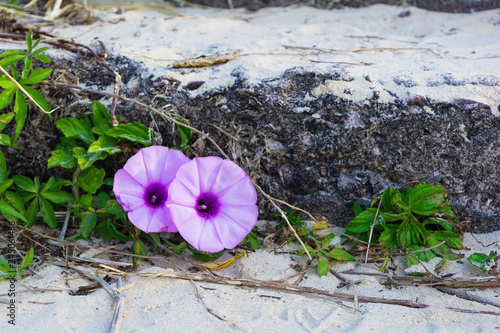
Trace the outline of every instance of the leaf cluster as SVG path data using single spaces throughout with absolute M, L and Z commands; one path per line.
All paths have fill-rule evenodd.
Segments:
M 420 184 L 413 188 L 408 188 L 401 192 L 391 187 L 387 188 L 382 195 L 373 201 L 370 208 L 363 210 L 357 202 L 354 206 L 355 216 L 346 226 L 346 234 L 355 235 L 362 241 L 368 242 L 370 231 L 373 227 L 372 243 L 377 242 L 387 248 L 389 252 L 398 252 L 402 249 L 407 255 L 408 265 L 413 265 L 423 261 L 428 261 L 437 256 L 453 260 L 461 256 L 453 253 L 452 249 L 460 249 L 462 244 L 458 234 L 457 217 L 445 200 L 446 196 L 443 186 L 434 186 L 430 184 Z M 379 202 L 379 208 L 374 207 Z
M 0 275 L 0 280 L 6 280 L 12 278 L 21 278 L 24 274 L 28 272 L 28 266 L 35 263 L 37 259 L 34 259 L 34 250 L 35 249 L 31 248 L 22 260 L 21 264 L 16 267 L 3 258 L 0 257 L 0 270 L 3 274 Z
M 33 60 L 36 59 L 44 63 L 51 61 L 47 56 L 42 54 L 49 47 L 36 48 L 42 39 L 38 39 L 34 44 L 32 40 L 32 33 L 31 31 L 26 35 L 27 51 L 16 49 L 4 51 L 0 55 L 0 65 L 4 70 L 11 69 L 11 78 L 4 74 L 0 78 L 0 87 L 4 89 L 0 94 L 0 110 L 6 108 L 14 100 L 13 112 L 10 112 L 0 115 L 0 130 L 4 129 L 6 125 L 16 118 L 16 126 L 14 138 L 0 132 L 0 145 L 16 146 L 16 142 L 24 126 L 27 116 L 28 105 L 23 92 L 20 87 L 47 113 L 50 111 L 49 105 L 43 95 L 33 88 L 32 85 L 38 84 L 51 74 L 52 69 L 41 69 L 33 70 Z M 14 65 L 20 61 L 24 62 L 20 75 Z
M 302 249 L 297 252 L 297 254 L 304 254 L 307 249 L 311 257 L 318 257 L 318 262 L 317 267 L 319 276 L 327 276 L 329 269 L 329 262 L 328 258 L 336 260 L 349 261 L 354 261 L 354 256 L 347 252 L 346 250 L 330 245 L 331 241 L 335 236 L 334 232 L 326 235 L 321 242 L 316 239 L 313 240 L 317 248 L 313 249 L 310 245 L 305 245 L 306 249 Z
M 484 272 L 488 274 L 499 275 L 500 273 L 499 265 L 500 259 L 500 255 L 495 251 L 491 251 L 488 255 L 481 253 L 475 253 L 468 257 L 468 261 L 475 266 L 479 268 Z

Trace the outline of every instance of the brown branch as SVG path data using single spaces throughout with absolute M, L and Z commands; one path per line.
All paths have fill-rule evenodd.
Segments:
M 451 295 L 456 296 L 463 299 L 476 302 L 483 304 L 490 305 L 495 307 L 500 308 L 500 303 L 492 301 L 476 295 L 470 294 L 466 292 L 445 287 L 439 286 L 438 286 L 434 288 L 441 292 Z
M 457 312 L 475 314 L 482 314 L 495 315 L 500 316 L 500 312 L 488 311 L 478 311 L 466 309 L 454 308 L 450 307 L 446 307 L 446 309 Z
M 245 279 L 231 278 L 219 276 L 214 276 L 206 274 L 180 273 L 170 270 L 168 272 L 156 274 L 131 274 L 123 273 L 126 275 L 135 275 L 153 277 L 160 277 L 197 281 L 237 286 L 257 288 L 275 289 L 293 293 L 319 295 L 347 300 L 354 300 L 354 295 L 344 293 L 334 292 L 319 289 L 312 287 L 290 285 L 275 281 L 266 281 L 250 279 Z M 358 302 L 367 303 L 389 304 L 403 306 L 413 308 L 426 308 L 428 305 L 421 303 L 408 300 L 362 296 L 357 296 Z M 127 286 L 117 290 L 118 291 L 128 289 Z
M 445 286 L 451 288 L 500 288 L 500 281 L 497 277 L 474 279 L 470 279 L 458 278 L 450 279 L 419 276 L 404 276 L 370 272 L 365 272 L 345 271 L 341 274 L 363 275 L 372 276 L 380 276 L 389 279 L 380 283 L 384 285 L 390 285 L 395 283 L 405 283 L 412 284 L 416 286 Z M 393 281 L 389 280 L 390 277 Z

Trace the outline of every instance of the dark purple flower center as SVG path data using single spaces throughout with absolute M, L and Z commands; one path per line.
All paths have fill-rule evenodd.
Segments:
M 220 206 L 217 196 L 210 193 L 204 193 L 199 196 L 196 207 L 199 215 L 205 219 L 214 217 L 218 214 Z
M 167 188 L 165 185 L 159 184 L 151 184 L 146 188 L 145 195 L 145 199 L 148 205 L 152 207 L 158 207 L 162 205 L 166 202 L 168 195 Z

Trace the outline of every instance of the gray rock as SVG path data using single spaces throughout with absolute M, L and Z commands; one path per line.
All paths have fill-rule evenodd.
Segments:
M 450 203 L 462 220 L 471 219 L 472 229 L 480 233 L 500 229 L 500 119 L 482 104 L 463 99 L 452 103 L 432 103 L 423 97 L 415 96 L 408 98 L 408 102 L 379 103 L 375 97 L 362 103 L 349 101 L 326 93 L 313 100 L 305 97 L 328 80 L 347 80 L 341 72 L 315 72 L 303 67 L 293 68 L 269 83 L 249 84 L 242 73 L 234 73 L 238 78 L 231 87 L 210 90 L 196 97 L 189 97 L 189 87 L 178 87 L 178 83 L 151 78 L 137 63 L 122 57 L 109 58 L 110 64 L 121 72 L 124 83 L 122 93 L 146 103 L 156 105 L 173 104 L 180 115 L 188 119 L 192 125 L 209 134 L 271 195 L 316 214 L 325 216 L 332 224 L 344 225 L 353 217 L 352 206 L 356 200 L 365 207 L 388 186 L 402 188 L 420 183 L 444 184 Z M 9 149 L 5 151 L 12 175 L 16 173 L 46 177 L 53 174 L 64 175 L 64 170 L 46 170 L 45 163 L 58 142 L 58 133 L 54 126 L 56 119 L 32 112 L 27 127 L 18 142 L 19 150 Z M 130 103 L 119 102 L 118 111 L 126 122 L 137 120 L 148 123 L 154 118 L 159 128 L 162 144 L 172 146 L 179 143 L 178 134 L 173 134 L 171 125 Z M 112 76 L 82 62 L 69 64 L 56 60 L 55 66 L 64 68 L 96 87 L 105 87 L 113 84 Z M 77 96 L 72 91 L 48 89 L 47 93 L 65 106 L 64 111 L 56 117 L 81 116 L 86 112 L 77 102 Z M 189 152 L 190 156 L 220 155 L 209 142 L 198 143 Z M 106 160 L 107 177 L 123 165 L 125 158 L 118 156 Z M 264 200 L 258 200 L 262 218 L 270 217 L 273 207 Z M 231 144 L 229 136 L 219 131 L 213 124 L 238 137 L 239 141 Z M 125 85 L 133 78 L 138 84 L 133 87 Z M 95 94 L 88 97 L 95 99 L 103 98 Z M 200 137 L 194 134 L 193 143 Z

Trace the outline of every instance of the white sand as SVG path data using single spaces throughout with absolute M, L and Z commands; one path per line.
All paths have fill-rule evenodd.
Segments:
M 251 288 L 164 278 L 156 278 L 139 282 L 126 290 L 125 305 L 121 325 L 121 332 L 209 332 L 226 331 L 267 332 L 496 332 L 499 326 L 498 315 L 459 313 L 447 308 L 500 312 L 498 307 L 465 300 L 442 293 L 430 287 L 419 287 L 407 286 L 388 288 L 380 284 L 383 278 L 363 275 L 343 275 L 351 281 L 351 286 L 337 289 L 341 281 L 331 274 L 320 279 L 315 271 L 308 272 L 300 285 L 357 295 L 401 299 L 415 301 L 428 305 L 425 309 L 417 309 L 394 305 L 359 303 L 358 311 L 353 308 L 357 305 L 350 301 L 343 301 L 339 304 L 337 299 L 261 288 Z M 62 268 L 48 264 L 44 264 L 37 269 L 38 274 L 16 282 L 16 332 L 103 332 L 108 329 L 116 303 L 102 288 L 86 296 L 70 296 L 67 292 L 95 283 L 72 271 L 67 277 Z M 280 280 L 297 272 L 289 266 L 296 265 L 297 256 L 285 254 L 277 255 L 264 250 L 260 250 L 217 272 L 224 276 L 265 280 Z M 486 245 L 494 243 L 485 249 L 469 233 L 465 235 L 464 246 L 470 250 L 459 251 L 467 256 L 475 251 L 486 252 L 500 249 L 500 231 L 474 236 Z M 441 274 L 454 273 L 454 277 L 477 278 L 488 276 L 465 260 L 446 263 Z M 144 273 L 168 272 L 164 267 L 172 267 L 177 271 L 186 266 L 176 261 L 164 263 L 157 262 L 155 267 L 149 267 L 152 263 L 142 262 L 139 272 Z M 350 262 L 333 264 L 332 268 L 338 272 L 353 270 L 360 272 L 381 272 L 372 264 L 366 265 Z M 498 289 L 469 289 L 469 294 L 480 296 L 492 302 L 500 303 L 500 293 Z M 404 274 L 405 265 L 401 260 L 390 265 L 396 269 L 395 274 Z M 30 293 L 18 293 L 31 288 L 62 290 Z M 2 315 L 0 331 L 5 332 L 10 326 Z M 126 278 L 126 284 L 131 284 L 144 278 L 134 276 Z M 0 294 L 6 293 L 9 284 L 4 282 L 0 284 Z M 202 300 L 197 297 L 196 288 Z M 2 299 L 9 299 L 5 294 Z
M 328 11 L 306 7 L 264 9 L 254 13 L 237 10 L 203 10 L 187 8 L 179 11 L 184 17 L 169 17 L 160 13 L 148 10 L 117 12 L 117 8 L 98 11 L 94 14 L 103 20 L 91 26 L 58 26 L 52 33 L 62 37 L 81 36 L 75 41 L 88 45 L 97 46 L 97 40 L 103 41 L 112 54 L 121 54 L 144 62 L 147 68 L 158 77 L 166 77 L 180 81 L 182 86 L 191 81 L 206 81 L 199 89 L 190 92 L 193 97 L 211 89 L 231 85 L 235 79 L 235 70 L 243 73 L 249 83 L 258 83 L 278 77 L 285 71 L 298 66 L 321 72 L 338 72 L 346 81 L 330 81 L 316 89 L 309 98 L 313 99 L 323 94 L 331 94 L 355 101 L 370 99 L 375 91 L 379 92 L 381 102 L 390 102 L 396 99 L 406 100 L 409 96 L 423 95 L 436 102 L 452 102 L 458 98 L 470 99 L 490 105 L 494 114 L 499 115 L 500 96 L 498 92 L 500 81 L 500 9 L 470 14 L 437 13 L 411 7 L 411 16 L 403 18 L 397 16 L 405 8 L 375 4 L 371 7 Z M 241 50 L 242 56 L 224 65 L 192 70 L 173 70 L 171 66 L 174 62 L 197 57 L 231 52 Z M 109 24 L 120 19 L 124 19 L 116 24 Z
M 267 9 L 257 12 L 186 9 L 179 10 L 185 17 L 169 17 L 153 11 L 127 11 L 116 15 L 116 9 L 95 12 L 103 21 L 90 26 L 58 26 L 51 32 L 62 37 L 82 36 L 75 41 L 95 47 L 97 38 L 105 43 L 113 54 L 120 54 L 143 61 L 147 69 L 159 77 L 169 77 L 181 81 L 181 87 L 190 81 L 205 81 L 204 85 L 189 93 L 195 96 L 214 88 L 231 85 L 234 81 L 233 70 L 243 71 L 249 82 L 256 83 L 278 77 L 286 70 L 299 66 L 318 71 L 334 71 L 353 81 L 331 81 L 316 89 L 307 99 L 330 93 L 361 102 L 379 91 L 382 102 L 395 100 L 388 90 L 403 100 L 412 95 L 422 94 L 433 100 L 451 102 L 456 98 L 466 98 L 489 104 L 497 117 L 500 98 L 498 90 L 500 43 L 500 9 L 470 14 L 435 13 L 411 7 L 411 16 L 402 19 L 396 16 L 403 8 L 379 5 L 367 8 L 328 11 L 302 7 L 283 9 Z M 245 288 L 199 282 L 195 282 L 203 303 L 198 299 L 194 285 L 189 281 L 158 278 L 139 283 L 126 291 L 125 306 L 121 327 L 123 332 L 212 332 L 216 331 L 299 332 L 499 332 L 499 315 L 457 313 L 447 308 L 500 312 L 499 308 L 450 296 L 429 287 L 409 287 L 387 288 L 379 284 L 380 278 L 361 275 L 345 275 L 353 284 L 338 291 L 339 280 L 332 275 L 320 279 L 316 272 L 309 272 L 300 285 L 366 296 L 386 297 L 418 301 L 430 306 L 424 309 L 413 309 L 400 306 L 379 304 L 359 304 L 358 311 L 334 302 L 331 298 L 303 295 L 259 288 Z M 17 306 L 15 329 L 8 324 L 3 303 L 0 332 L 104 332 L 109 328 L 115 301 L 102 288 L 87 296 L 69 296 L 68 291 L 94 283 L 74 272 L 67 278 L 62 268 L 45 264 L 37 269 L 37 274 L 17 282 L 15 299 Z M 296 273 L 290 266 L 296 264 L 291 255 L 278 255 L 262 250 L 241 259 L 219 273 L 227 276 L 268 280 L 279 279 Z M 242 49 L 242 56 L 223 65 L 195 70 L 172 70 L 171 63 L 194 57 L 235 51 Z M 484 243 L 492 245 L 485 249 L 469 235 L 465 235 L 466 256 L 475 251 L 486 253 L 499 249 L 500 231 L 475 236 Z M 441 274 L 452 273 L 457 277 L 481 277 L 485 274 L 463 259 L 462 262 L 447 262 Z M 377 267 L 346 263 L 332 265 L 339 272 L 350 270 L 377 272 Z M 499 290 L 469 290 L 491 301 L 500 302 Z M 142 263 L 142 272 L 157 272 L 169 267 L 179 268 L 173 262 L 152 267 Z M 18 294 L 32 287 L 62 290 Z M 0 286 L 0 294 L 5 294 L 10 286 L 4 281 Z M 397 274 L 404 274 L 404 264 L 397 262 Z M 52 56 L 69 56 L 61 51 L 50 50 Z M 120 18 L 125 19 L 115 25 L 105 21 Z M 140 277 L 128 277 L 126 283 L 138 281 Z M 343 301 L 346 306 L 354 307 L 353 302 Z M 286 45 L 308 49 L 290 49 Z

